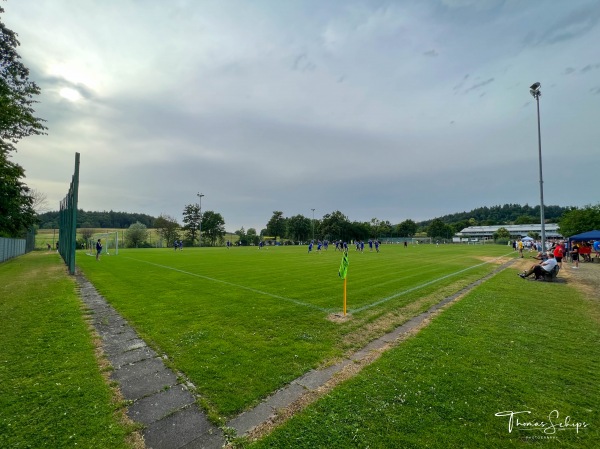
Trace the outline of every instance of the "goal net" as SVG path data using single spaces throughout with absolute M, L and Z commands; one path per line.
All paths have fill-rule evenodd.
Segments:
M 118 232 L 114 232 L 102 233 L 97 233 L 92 235 L 92 237 L 88 240 L 87 249 L 87 254 L 94 256 L 96 255 L 96 243 L 98 239 L 101 239 L 102 247 L 102 254 L 111 255 L 118 255 L 119 245 L 118 236 Z

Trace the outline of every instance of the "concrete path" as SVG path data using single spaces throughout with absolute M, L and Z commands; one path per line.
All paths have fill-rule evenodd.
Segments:
M 179 376 L 165 366 L 161 357 L 145 344 L 129 324 L 100 296 L 92 285 L 78 272 L 76 276 L 80 287 L 81 297 L 92 313 L 92 323 L 101 338 L 104 352 L 114 368 L 112 378 L 119 383 L 121 392 L 126 399 L 133 401 L 127 412 L 131 420 L 144 424 L 143 436 L 147 447 L 154 449 L 172 449 L 221 448 L 226 442 L 223 432 L 208 421 L 204 412 L 195 405 L 195 398 L 183 380 L 183 376 Z M 485 281 L 515 261 L 511 260 L 493 272 L 433 306 L 425 312 L 413 318 L 391 332 L 371 342 L 363 348 L 337 364 L 321 369 L 312 370 L 269 397 L 254 408 L 244 412 L 228 422 L 226 426 L 235 430 L 238 436 L 248 435 L 251 431 L 272 421 L 279 411 L 291 406 L 306 395 L 315 393 L 349 365 L 367 361 L 371 358 L 374 352 L 380 352 L 391 346 L 400 338 L 412 332 L 442 307 Z
M 194 396 L 183 382 L 181 377 L 165 366 L 162 359 L 140 338 L 132 327 L 119 315 L 81 274 L 77 273 L 76 277 L 80 288 L 80 296 L 91 312 L 92 324 L 102 340 L 102 346 L 106 356 L 114 368 L 111 378 L 119 383 L 120 390 L 124 398 L 133 402 L 126 413 L 134 421 L 144 424 L 143 435 L 147 448 L 158 449 L 180 449 L 221 448 L 225 442 L 222 431 L 208 421 L 205 414 L 196 406 Z

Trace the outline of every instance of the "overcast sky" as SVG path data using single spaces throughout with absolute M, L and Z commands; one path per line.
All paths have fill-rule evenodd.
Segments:
M 287 217 L 298 214 L 318 218 L 339 209 L 352 221 L 389 220 L 393 225 L 409 218 L 418 221 L 479 207 L 514 203 L 536 205 L 540 203 L 536 104 L 528 89 L 535 82 L 541 82 L 540 107 L 545 205 L 594 205 L 600 200 L 600 2 L 596 0 L 397 0 L 393 1 L 319 0 L 8 0 L 1 20 L 19 36 L 21 57 L 42 90 L 35 114 L 47 121 L 48 135 L 23 138 L 13 160 L 25 167 L 27 185 L 45 192 L 53 211 L 66 194 L 74 167 L 75 151 L 81 154 L 79 207 L 85 210 L 108 210 L 170 215 L 181 222 L 184 205 L 198 202 L 197 192 L 203 192 L 202 209 L 222 213 L 228 231 L 253 227 L 260 231 L 277 209 Z

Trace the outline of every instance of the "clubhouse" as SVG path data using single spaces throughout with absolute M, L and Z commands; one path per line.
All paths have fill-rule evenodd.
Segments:
M 472 226 L 465 228 L 456 234 L 456 237 L 474 239 L 481 239 L 485 240 L 493 238 L 493 234 L 501 228 L 504 228 L 508 230 L 512 238 L 520 238 L 525 237 L 531 232 L 536 233 L 541 235 L 541 223 L 535 224 L 511 225 L 477 226 Z M 559 224 L 545 224 L 545 230 L 546 238 L 551 239 L 560 238 L 564 237 L 559 232 Z

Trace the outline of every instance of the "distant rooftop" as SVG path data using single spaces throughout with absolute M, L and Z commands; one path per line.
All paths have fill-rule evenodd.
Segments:
M 476 226 L 471 226 L 463 229 L 455 235 L 460 236 L 488 236 L 490 237 L 501 228 L 505 228 L 510 232 L 511 236 L 525 236 L 531 232 L 541 233 L 541 223 L 536 223 L 534 224 L 510 225 Z M 558 230 L 559 226 L 558 224 L 545 224 L 545 231 L 546 237 L 552 238 L 557 237 L 562 237 Z

